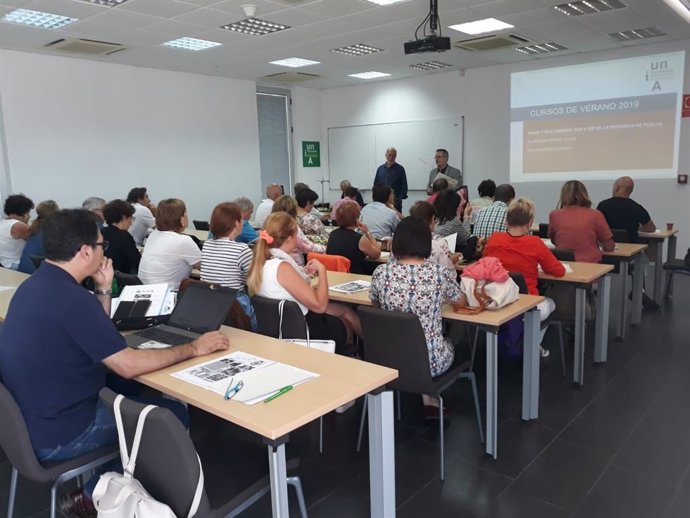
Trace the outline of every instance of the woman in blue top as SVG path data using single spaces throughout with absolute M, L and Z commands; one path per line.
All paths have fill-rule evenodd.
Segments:
M 18 271 L 29 274 L 33 273 L 36 268 L 31 260 L 31 256 L 43 258 L 45 256 L 45 252 L 42 241 L 42 237 L 41 226 L 44 221 L 59 210 L 57 203 L 52 200 L 47 200 L 38 204 L 36 207 L 37 218 L 30 224 L 30 235 L 24 248 L 22 254 L 18 267 Z

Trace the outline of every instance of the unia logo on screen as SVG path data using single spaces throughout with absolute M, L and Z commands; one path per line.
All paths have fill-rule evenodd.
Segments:
M 661 81 L 667 79 L 671 79 L 676 77 L 676 73 L 666 60 L 656 60 L 650 62 L 649 68 L 645 73 L 645 81 L 652 83 L 651 91 L 662 91 Z

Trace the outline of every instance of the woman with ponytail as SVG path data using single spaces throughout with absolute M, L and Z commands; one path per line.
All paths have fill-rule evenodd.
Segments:
M 274 212 L 266 220 L 254 248 L 254 259 L 248 275 L 247 282 L 250 294 L 263 296 L 268 298 L 294 301 L 299 305 L 309 326 L 311 337 L 317 339 L 336 339 L 337 351 L 345 345 L 337 340 L 337 323 L 331 317 L 336 317 L 344 324 L 348 332 L 348 342 L 352 344 L 352 333 L 361 337 L 361 325 L 358 315 L 348 306 L 329 302 L 328 285 L 326 270 L 323 264 L 316 260 L 309 261 L 304 267 L 299 266 L 292 257 L 298 242 L 298 228 L 296 220 L 286 212 Z M 311 287 L 311 276 L 318 276 L 318 285 Z

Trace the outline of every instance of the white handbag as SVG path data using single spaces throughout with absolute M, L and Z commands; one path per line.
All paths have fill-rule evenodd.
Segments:
M 118 394 L 114 403 L 114 412 L 118 433 L 121 457 L 124 473 L 109 472 L 104 474 L 100 477 L 93 493 L 93 501 L 98 514 L 98 518 L 177 518 L 169 506 L 154 499 L 133 476 L 144 426 L 146 418 L 149 412 L 157 407 L 149 404 L 141 413 L 138 419 L 131 455 L 128 454 L 120 408 L 124 396 Z M 200 503 L 204 485 L 203 471 L 199 460 L 200 472 L 199 479 L 190 510 L 187 518 L 192 518 L 196 513 Z
M 499 309 L 519 299 L 519 288 L 515 282 L 510 278 L 503 282 L 488 282 L 484 280 L 477 281 L 469 277 L 461 277 L 461 292 L 466 298 L 468 306 L 474 308 L 484 307 L 488 310 L 492 310 Z M 484 300 L 478 300 L 477 295 L 480 294 L 480 298 L 486 297 Z
M 285 339 L 282 335 L 282 330 L 283 316 L 285 300 L 280 300 L 278 308 L 279 310 L 279 339 L 306 347 L 319 350 L 324 352 L 333 353 L 335 352 L 336 344 L 334 340 L 311 340 L 310 335 L 309 328 L 305 321 L 306 340 L 302 339 Z

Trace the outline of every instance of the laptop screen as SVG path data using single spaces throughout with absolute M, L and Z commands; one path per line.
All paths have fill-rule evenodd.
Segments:
M 187 288 L 175 307 L 170 317 L 168 324 L 172 326 L 200 333 L 218 330 L 228 315 L 231 305 L 235 298 L 235 291 L 230 289 L 211 289 L 208 285 L 200 284 L 190 284 Z

